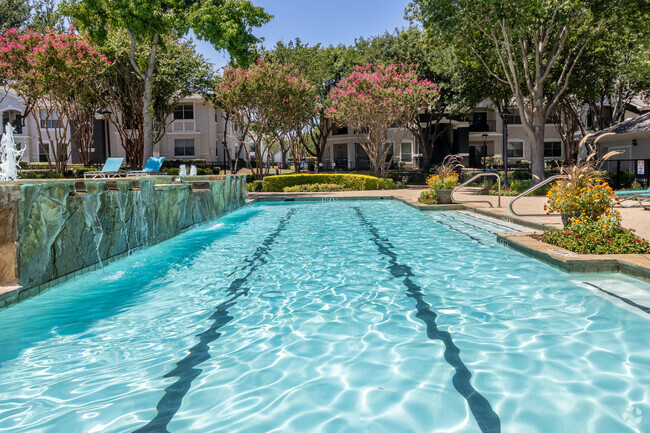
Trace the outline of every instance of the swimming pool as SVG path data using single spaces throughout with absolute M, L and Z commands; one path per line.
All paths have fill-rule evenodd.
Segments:
M 308 432 L 650 432 L 650 315 L 584 284 L 585 280 L 599 287 L 613 284 L 650 294 L 649 285 L 623 276 L 586 277 L 570 275 L 497 244 L 493 233 L 514 228 L 456 212 L 422 212 L 397 202 L 376 200 L 317 203 L 251 204 L 216 221 L 75 279 L 0 312 L 0 431 L 23 432 Z

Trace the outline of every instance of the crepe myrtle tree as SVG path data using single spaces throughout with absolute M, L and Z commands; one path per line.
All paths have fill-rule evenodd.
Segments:
M 313 87 L 298 71 L 287 65 L 260 60 L 247 69 L 232 67 L 225 69 L 222 79 L 216 89 L 215 98 L 217 105 L 224 110 L 233 126 L 233 131 L 239 142 L 235 157 L 235 164 L 243 152 L 256 178 L 261 179 L 268 170 L 268 161 L 272 156 L 271 140 L 287 139 L 293 142 L 299 140 L 297 131 L 301 131 L 311 115 L 311 111 L 315 109 L 315 101 L 313 97 Z M 251 152 L 255 157 L 255 165 L 250 156 Z
M 80 35 L 71 27 L 68 32 L 59 34 L 51 31 L 43 35 L 29 30 L 21 32 L 14 29 L 6 31 L 0 38 L 0 68 L 4 69 L 11 86 L 21 98 L 27 101 L 28 110 L 37 125 L 38 141 L 42 151 L 47 157 L 50 170 L 62 174 L 65 170 L 71 144 L 68 131 L 71 131 L 73 141 L 84 164 L 88 165 L 93 140 L 95 113 L 99 106 L 99 92 L 102 76 L 112 63 L 90 43 L 86 35 Z M 50 150 L 45 146 L 45 142 L 49 142 Z M 54 159 L 50 158 L 50 151 Z
M 408 126 L 419 112 L 430 106 L 437 96 L 439 90 L 434 83 L 426 79 L 419 79 L 417 71 L 412 65 L 399 64 L 374 66 L 369 65 L 356 67 L 353 73 L 339 82 L 330 92 L 328 114 L 335 123 L 349 126 L 353 128 L 361 146 L 369 157 L 371 166 L 376 175 L 385 177 L 387 165 L 391 162 L 386 160 L 394 143 L 399 143 L 408 131 Z M 396 128 L 391 138 L 392 143 L 388 141 L 388 133 L 390 128 Z

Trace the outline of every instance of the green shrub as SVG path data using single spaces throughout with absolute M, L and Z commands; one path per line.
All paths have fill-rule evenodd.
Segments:
M 317 184 L 331 184 L 342 185 L 345 190 L 363 190 L 394 189 L 394 181 L 391 179 L 383 179 L 370 176 L 353 174 L 297 174 L 293 175 L 288 175 L 268 176 L 263 179 L 263 190 L 269 192 L 282 192 L 285 187 L 290 187 L 300 185 Z
M 180 172 L 180 169 L 178 168 L 169 168 L 162 170 L 166 175 L 173 176 L 178 176 Z
M 48 170 L 38 169 L 40 170 L 22 170 L 19 174 L 19 179 L 57 179 L 64 178 L 64 175 L 56 174 L 57 173 L 52 173 Z M 72 173 L 71 175 L 68 177 L 72 177 Z
M 99 171 L 96 168 L 82 167 L 74 170 L 74 177 L 77 178 L 82 178 L 84 177 L 84 173 L 95 171 Z
M 257 180 L 256 180 L 252 182 L 252 191 L 257 192 L 262 192 L 263 190 L 263 181 Z
M 317 183 L 313 184 L 299 185 L 288 187 L 284 187 L 283 190 L 285 192 L 327 192 L 340 191 L 344 190 L 343 185 L 333 184 L 322 184 Z

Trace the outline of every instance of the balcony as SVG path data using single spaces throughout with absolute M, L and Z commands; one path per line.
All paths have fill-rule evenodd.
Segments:
M 496 132 L 496 120 L 475 120 L 469 120 L 469 132 Z

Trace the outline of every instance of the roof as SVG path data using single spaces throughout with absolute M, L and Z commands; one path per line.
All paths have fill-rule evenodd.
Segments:
M 635 118 L 630 119 L 598 132 L 593 137 L 597 137 L 606 133 L 623 134 L 642 132 L 650 132 L 650 112 L 639 116 Z

